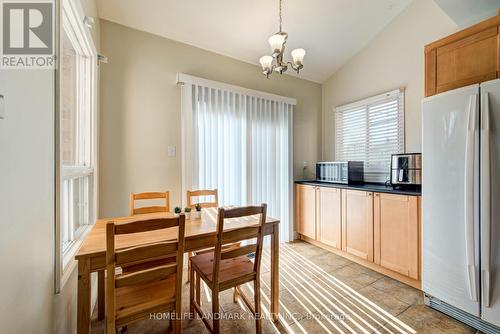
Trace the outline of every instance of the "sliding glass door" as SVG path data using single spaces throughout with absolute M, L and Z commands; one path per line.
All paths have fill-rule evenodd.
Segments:
M 281 240 L 288 241 L 292 239 L 291 205 L 293 196 L 292 185 L 292 116 L 293 104 L 269 96 L 246 90 L 239 91 L 237 87 L 219 87 L 215 85 L 183 84 L 183 113 L 188 113 L 184 119 L 184 154 L 185 170 L 184 191 L 190 189 L 219 189 L 219 204 L 224 206 L 268 203 L 268 215 L 281 220 Z

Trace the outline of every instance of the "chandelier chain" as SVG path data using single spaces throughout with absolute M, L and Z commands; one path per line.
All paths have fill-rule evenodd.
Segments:
M 282 0 L 280 0 L 279 3 L 279 20 L 280 22 L 279 27 L 279 31 L 282 32 Z

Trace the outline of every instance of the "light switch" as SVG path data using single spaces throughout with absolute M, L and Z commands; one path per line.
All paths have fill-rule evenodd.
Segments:
M 0 119 L 4 119 L 5 117 L 5 109 L 4 96 L 0 94 Z
M 171 157 L 175 157 L 176 153 L 176 147 L 174 146 L 168 146 L 168 156 Z

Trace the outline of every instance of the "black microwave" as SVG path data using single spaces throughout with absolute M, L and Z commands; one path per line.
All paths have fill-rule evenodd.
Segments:
M 316 180 L 321 182 L 338 183 L 345 184 L 362 183 L 364 180 L 364 162 L 360 161 L 347 161 L 345 162 L 318 162 L 316 165 Z

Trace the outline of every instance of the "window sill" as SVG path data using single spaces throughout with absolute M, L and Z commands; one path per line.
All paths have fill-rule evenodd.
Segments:
M 59 293 L 61 292 L 77 265 L 77 260 L 76 262 L 75 257 L 81 246 L 85 238 L 95 225 L 93 224 L 85 227 L 80 234 L 78 240 L 75 240 L 69 248 L 64 252 L 61 267 L 61 274 L 59 287 L 58 292 Z

